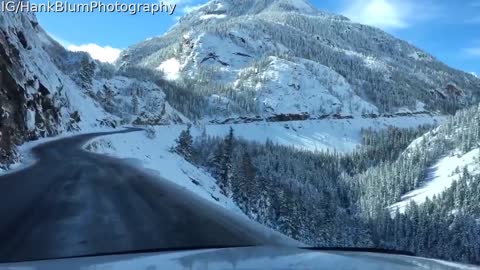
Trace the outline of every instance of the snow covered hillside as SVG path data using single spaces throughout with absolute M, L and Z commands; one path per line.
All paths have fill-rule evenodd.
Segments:
M 364 173 L 355 177 L 362 192 L 362 207 L 371 213 L 375 212 L 374 205 L 382 205 L 395 211 L 397 207 L 403 211 L 411 201 L 422 203 L 428 196 L 431 200 L 434 195 L 438 196 L 455 181 L 466 174 L 473 176 L 480 173 L 479 165 L 480 161 L 479 151 L 480 141 L 480 109 L 478 105 L 465 110 L 460 111 L 454 116 L 450 117 L 438 127 L 417 139 L 403 152 L 397 160 L 368 170 Z
M 402 196 L 400 202 L 394 204 L 390 207 L 392 211 L 398 210 L 403 213 L 408 204 L 412 201 L 414 201 L 418 204 L 424 203 L 427 198 L 431 199 L 435 196 L 437 196 L 443 192 L 448 188 L 451 187 L 454 181 L 458 181 L 461 175 L 465 172 L 464 167 L 470 175 L 475 175 L 480 174 L 480 148 L 476 148 L 466 153 L 460 152 L 456 153 L 453 152 L 449 155 L 441 159 L 433 166 L 427 169 L 427 175 L 422 185 L 418 188 Z
M 428 111 L 432 113 L 449 114 L 460 108 L 479 101 L 480 80 L 474 76 L 448 67 L 427 53 L 378 29 L 354 23 L 344 17 L 319 11 L 313 7 L 305 0 L 288 1 L 282 0 L 241 1 L 225 0 L 213 0 L 185 15 L 166 35 L 147 40 L 124 51 L 117 64 L 121 68 L 136 66 L 164 72 L 167 79 L 210 101 L 210 107 L 199 113 L 199 118 L 209 115 L 215 118 L 226 116 L 252 114 L 267 116 L 274 114 L 306 114 L 316 117 L 333 114 L 346 115 L 371 115 L 387 113 Z M 192 98 L 192 104 L 199 101 Z M 171 103 L 179 102 L 172 99 Z
M 459 180 L 466 173 L 470 176 L 474 176 L 480 174 L 480 125 L 479 123 L 480 115 L 479 111 L 480 107 L 474 106 L 473 108 L 460 112 L 433 131 L 426 134 L 412 143 L 402 156 L 406 159 L 415 159 L 422 155 L 424 160 L 422 164 L 429 167 L 425 168 L 426 173 L 419 178 L 415 180 L 415 189 L 407 193 L 402 195 L 401 200 L 390 207 L 394 212 L 397 208 L 402 212 L 411 201 L 418 203 L 424 203 L 427 197 L 431 199 L 435 196 L 439 195 L 448 188 L 452 186 L 452 183 Z
M 39 25 L 34 14 L 6 12 L 0 15 L 0 70 L 2 75 L 0 97 L 0 167 L 17 161 L 16 146 L 26 141 L 37 139 L 41 137 L 54 136 L 64 132 L 89 131 L 107 127 L 111 128 L 130 123 L 147 124 L 183 123 L 189 121 L 183 115 L 177 112 L 166 102 L 165 93 L 155 84 L 139 76 L 140 72 L 132 72 L 117 74 L 113 66 L 104 65 L 91 59 L 88 54 L 68 52 L 50 37 L 46 33 Z

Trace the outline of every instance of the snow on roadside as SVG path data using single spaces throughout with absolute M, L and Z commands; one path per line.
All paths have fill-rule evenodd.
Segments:
M 360 143 L 360 133 L 362 128 L 368 128 L 381 129 L 390 126 L 405 128 L 414 127 L 425 124 L 433 124 L 443 121 L 444 117 L 433 117 L 427 116 L 366 119 L 361 118 L 355 119 L 337 119 L 302 121 L 278 122 L 271 123 L 265 122 L 225 125 L 209 125 L 203 126 L 208 135 L 215 136 L 225 136 L 228 132 L 230 127 L 234 128 L 236 136 L 248 140 L 263 143 L 268 140 L 280 144 L 312 151 L 326 151 L 349 152 L 354 150 Z M 188 174 L 202 179 L 205 183 L 201 189 L 208 189 L 207 196 L 211 199 L 212 195 L 218 198 L 222 197 L 217 192 L 213 192 L 210 183 L 215 180 L 210 177 L 205 177 L 198 169 L 194 169 L 181 159 L 174 162 L 174 155 L 165 150 L 172 146 L 180 131 L 187 127 L 183 125 L 156 126 L 157 136 L 161 141 L 155 141 L 152 146 L 161 148 L 165 156 L 151 161 L 147 154 L 143 155 L 141 151 L 152 154 L 148 139 L 133 134 L 122 134 L 109 136 L 109 138 L 123 138 L 114 140 L 112 145 L 119 151 L 108 148 L 102 149 L 105 153 L 127 158 L 131 157 L 147 163 L 147 168 L 158 170 L 155 164 L 168 164 L 174 167 L 180 164 L 182 169 L 192 171 Z M 42 138 L 19 146 L 20 162 L 12 165 L 10 169 L 6 171 L 0 170 L 0 174 L 10 173 L 32 165 L 35 161 L 29 152 L 33 147 L 39 144 L 53 140 L 86 133 L 112 130 L 104 127 L 95 126 L 94 121 L 90 119 L 82 123 L 82 132 L 70 132 L 51 138 Z M 192 182 L 192 179 L 185 179 L 186 175 L 175 170 L 163 170 L 162 177 L 174 179 L 180 175 L 184 175 L 180 178 L 184 183 Z M 193 136 L 199 136 L 204 128 L 197 127 L 192 129 Z M 226 199 L 222 203 L 230 204 Z M 127 143 L 131 138 L 134 143 Z M 193 190 L 198 190 L 198 186 Z
M 154 128 L 155 132 L 155 138 L 147 137 L 147 132 L 137 132 L 109 135 L 92 140 L 85 148 L 97 153 L 104 154 L 123 159 L 130 164 L 143 170 L 150 174 L 159 176 L 180 186 L 194 193 L 200 197 L 222 206 L 225 210 L 235 214 L 232 218 L 238 219 L 239 222 L 245 222 L 244 225 L 261 232 L 273 240 L 295 246 L 304 245 L 258 223 L 251 221 L 238 207 L 231 198 L 228 198 L 221 194 L 214 178 L 206 171 L 191 164 L 178 155 L 170 151 L 176 139 L 185 126 L 179 125 L 172 125 L 170 126 L 158 126 Z
M 63 133 L 54 137 L 43 137 L 33 141 L 29 141 L 17 147 L 19 161 L 15 163 L 9 165 L 9 169 L 5 170 L 0 168 L 0 176 L 12 173 L 28 168 L 36 163 L 36 159 L 31 152 L 33 148 L 41 144 L 47 143 L 53 141 L 78 135 L 86 134 L 94 132 L 104 132 L 119 131 L 122 129 L 114 129 L 107 127 L 93 127 L 93 126 L 89 128 L 82 131 L 74 131 Z
M 431 199 L 435 195 L 439 194 L 452 185 L 453 181 L 458 180 L 462 173 L 464 167 L 466 167 L 471 174 L 476 174 L 480 173 L 480 166 L 478 160 L 480 156 L 480 147 L 462 155 L 452 155 L 445 157 L 440 160 L 433 166 L 428 169 L 427 181 L 424 186 L 409 192 L 402 196 L 402 200 L 390 206 L 391 210 L 396 211 L 397 207 L 402 214 L 405 210 L 406 206 L 413 200 L 418 204 L 423 203 L 427 197 Z
M 352 119 L 336 119 L 320 120 L 300 121 L 278 122 L 271 123 L 265 122 L 225 125 L 209 125 L 205 126 L 207 134 L 211 135 L 224 136 L 228 133 L 230 126 L 234 129 L 236 135 L 246 140 L 255 141 L 262 143 L 268 139 L 275 143 L 312 151 L 325 151 L 350 152 L 356 149 L 360 145 L 361 139 L 361 130 L 366 128 L 381 129 L 391 126 L 402 128 L 412 128 L 427 124 L 435 124 L 443 121 L 444 117 L 419 116 L 414 117 L 402 117 L 388 118 L 366 119 L 362 118 Z
M 236 136 L 248 140 L 263 143 L 268 140 L 280 144 L 313 151 L 326 151 L 349 152 L 354 150 L 360 143 L 360 133 L 362 128 L 382 129 L 391 126 L 406 128 L 427 124 L 434 124 L 439 121 L 443 121 L 442 117 L 419 116 L 415 117 L 404 117 L 369 119 L 337 119 L 302 121 L 278 122 L 272 123 L 262 122 L 226 125 L 210 125 L 192 128 L 192 136 L 198 136 L 202 133 L 204 127 L 207 134 L 213 136 L 225 136 L 231 127 L 234 129 Z M 136 164 L 153 171 L 163 177 L 189 189 L 207 199 L 216 201 L 228 208 L 240 211 L 231 200 L 220 194 L 213 178 L 206 172 L 194 166 L 175 154 L 168 152 L 181 131 L 187 127 L 183 125 L 155 126 L 156 134 L 156 139 L 148 139 L 143 132 L 109 135 L 95 140 L 103 143 L 97 144 L 96 152 L 127 159 L 135 160 Z M 109 129 L 85 124 L 80 133 L 69 132 L 53 138 L 42 138 L 19 146 L 19 150 L 21 162 L 13 165 L 9 171 L 0 171 L 0 175 L 22 169 L 32 165 L 35 161 L 30 151 L 33 147 L 49 141 L 76 135 L 100 131 L 112 131 Z
M 221 195 L 214 179 L 206 171 L 191 164 L 178 155 L 169 151 L 174 144 L 174 141 L 185 127 L 181 125 L 173 125 L 171 126 L 161 126 L 155 127 L 156 136 L 152 139 L 148 138 L 145 132 L 137 132 L 121 134 L 116 134 L 98 138 L 93 141 L 88 148 L 97 153 L 109 155 L 127 160 L 130 164 L 141 168 L 175 183 L 195 193 L 201 197 L 218 203 L 228 209 L 240 212 L 240 209 L 235 205 L 231 199 Z

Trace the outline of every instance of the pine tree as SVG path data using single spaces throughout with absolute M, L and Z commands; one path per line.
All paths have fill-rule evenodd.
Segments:
M 92 88 L 93 78 L 95 74 L 95 63 L 89 59 L 90 58 L 86 56 L 81 60 L 80 65 L 79 75 L 82 87 L 89 90 Z
M 136 94 L 133 94 L 132 97 L 132 112 L 135 116 L 136 115 L 139 113 L 139 102 L 138 98 Z
M 250 154 L 245 150 L 241 150 L 239 158 L 240 162 L 235 162 L 234 175 L 232 179 L 232 190 L 233 198 L 245 213 L 248 213 L 252 206 L 255 205 L 255 194 L 259 194 L 259 190 L 257 189 L 256 176 L 256 169 L 252 161 Z
M 225 138 L 222 144 L 219 145 L 216 151 L 214 156 L 214 160 L 218 177 L 218 184 L 221 190 L 222 194 L 226 196 L 230 196 L 233 171 L 233 165 L 232 160 L 234 145 L 234 133 L 233 128 L 230 128 L 229 133 Z
M 192 161 L 194 151 L 192 146 L 193 144 L 193 139 L 191 135 L 190 129 L 190 125 L 186 130 L 181 131 L 180 135 L 176 141 L 177 145 L 176 144 L 175 150 L 176 152 L 187 160 Z

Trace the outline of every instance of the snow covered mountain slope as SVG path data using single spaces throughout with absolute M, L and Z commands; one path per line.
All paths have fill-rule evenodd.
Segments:
M 474 175 L 480 174 L 480 148 L 476 148 L 466 153 L 460 152 L 456 153 L 453 152 L 449 155 L 441 159 L 434 165 L 427 169 L 427 175 L 422 186 L 416 189 L 403 195 L 400 202 L 393 204 L 390 208 L 394 211 L 399 210 L 402 214 L 410 202 L 414 201 L 418 204 L 424 203 L 427 198 L 433 199 L 433 196 L 437 196 L 451 186 L 454 181 L 458 181 L 460 177 L 466 170 L 469 174 Z
M 470 176 L 478 175 L 480 171 L 480 158 L 479 154 L 480 142 L 480 106 L 476 105 L 468 109 L 459 111 L 455 116 L 451 116 L 438 127 L 414 141 L 400 156 L 396 161 L 373 168 L 360 175 L 356 176 L 361 192 L 362 207 L 370 213 L 375 213 L 374 205 L 382 205 L 395 211 L 397 206 L 402 212 L 411 201 L 420 203 L 424 202 L 428 196 L 431 200 L 434 195 L 438 196 L 455 181 L 466 174 Z
M 457 181 L 465 174 L 472 176 L 480 174 L 480 106 L 475 106 L 472 108 L 461 112 L 449 119 L 443 124 L 433 131 L 428 133 L 415 141 L 412 144 L 404 153 L 404 157 L 408 159 L 414 159 L 422 155 L 426 161 L 421 163 L 427 166 L 425 173 L 420 179 L 416 180 L 416 189 L 401 196 L 401 200 L 391 206 L 392 211 L 398 208 L 402 213 L 411 201 L 418 203 L 423 203 L 428 198 L 432 199 L 434 195 L 437 196 L 451 186 L 453 182 Z
M 290 61 L 274 56 L 265 59 L 265 67 L 259 70 L 248 68 L 241 71 L 242 80 L 237 80 L 234 84 L 235 87 L 249 87 L 257 92 L 257 98 L 265 112 L 290 114 L 301 112 L 306 112 L 313 115 L 330 115 L 340 113 L 348 115 L 359 115 L 367 112 L 378 113 L 377 107 L 367 102 L 356 95 L 351 87 L 342 76 L 327 67 L 312 61 L 299 58 L 294 61 Z
M 448 67 L 427 53 L 378 29 L 354 23 L 344 17 L 318 11 L 305 0 L 269 0 L 253 1 L 213 0 L 186 15 L 166 35 L 148 40 L 124 50 L 117 64 L 123 68 L 136 66 L 163 71 L 168 79 L 186 87 L 194 93 L 214 100 L 214 109 L 206 109 L 200 117 L 214 113 L 214 117 L 219 117 L 219 112 L 229 116 L 236 114 L 252 114 L 263 115 L 303 113 L 317 117 L 330 114 L 353 115 L 427 111 L 435 113 L 452 113 L 458 109 L 479 101 L 480 91 L 480 80 L 474 76 Z
M 0 166 L 14 162 L 16 158 L 15 146 L 40 137 L 54 136 L 64 132 L 85 131 L 131 123 L 144 124 L 182 123 L 188 120 L 169 105 L 165 100 L 165 93 L 156 85 L 132 72 L 119 75 L 112 66 L 104 65 L 91 59 L 86 53 L 77 53 L 69 52 L 47 35 L 38 23 L 34 14 L 5 12 L 0 15 L 0 146 Z
M 156 77 L 147 71 L 138 69 L 132 69 L 121 72 L 117 71 L 114 66 L 93 60 L 87 53 L 66 51 L 54 41 L 46 47 L 54 59 L 57 66 L 75 82 L 85 94 L 99 103 L 104 110 L 118 118 L 125 124 L 131 123 L 145 125 L 152 125 L 189 122 L 186 118 L 170 106 L 166 100 L 164 91 L 155 83 Z

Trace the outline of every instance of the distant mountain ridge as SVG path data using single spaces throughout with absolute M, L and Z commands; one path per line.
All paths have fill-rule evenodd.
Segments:
M 207 99 L 210 106 L 199 118 L 207 116 L 256 114 L 265 115 L 293 113 L 308 113 L 315 116 L 327 114 L 358 115 L 372 113 L 386 113 L 427 111 L 438 114 L 451 114 L 459 109 L 480 102 L 480 80 L 472 75 L 450 68 L 425 52 L 376 28 L 354 23 L 343 16 L 326 13 L 318 10 L 306 1 L 266 0 L 257 1 L 249 0 L 236 1 L 224 0 L 213 0 L 187 14 L 165 35 L 150 39 L 130 47 L 123 52 L 117 64 L 121 68 L 134 66 L 163 71 L 178 84 Z

